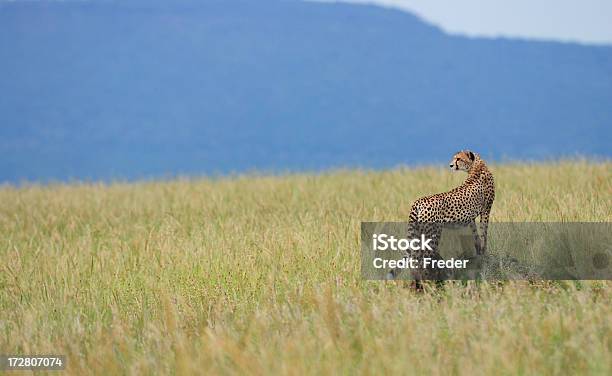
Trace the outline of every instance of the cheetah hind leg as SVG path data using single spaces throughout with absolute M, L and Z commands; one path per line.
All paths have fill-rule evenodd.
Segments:
M 404 281 L 404 287 L 407 287 L 413 291 L 421 293 L 422 292 L 424 292 L 424 289 L 422 281 L 418 279 L 413 279 L 415 280 L 408 281 Z M 394 269 L 387 273 L 385 280 L 392 281 L 396 280 L 398 276 L 400 273 L 398 269 Z

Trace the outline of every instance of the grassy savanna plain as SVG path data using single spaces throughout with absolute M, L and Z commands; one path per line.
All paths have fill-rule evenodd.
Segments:
M 605 281 L 562 282 L 448 283 L 442 288 L 416 293 L 399 282 L 364 281 L 360 276 L 360 221 L 405 221 L 412 201 L 420 196 L 447 190 L 461 183 L 466 175 L 435 167 L 381 171 L 337 171 L 315 175 L 257 176 L 133 183 L 3 186 L 0 195 L 0 354 L 67 354 L 67 374 L 382 374 L 595 374 L 612 375 L 612 283 Z M 492 221 L 612 221 L 612 162 L 563 161 L 554 163 L 492 165 L 498 194 L 492 212 Z

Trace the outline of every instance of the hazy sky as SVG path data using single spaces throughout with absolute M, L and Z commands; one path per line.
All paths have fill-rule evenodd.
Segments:
M 500 36 L 530 38 L 602 44 L 612 44 L 612 0 L 318 0 L 322 1 L 336 1 L 375 4 L 411 11 L 448 32 L 479 36 Z

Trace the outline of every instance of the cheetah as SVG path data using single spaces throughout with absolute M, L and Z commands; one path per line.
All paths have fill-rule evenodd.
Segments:
M 464 171 L 469 174 L 463 184 L 447 192 L 432 195 L 417 199 L 412 205 L 409 217 L 411 236 L 418 234 L 427 234 L 427 237 L 433 239 L 433 251 L 421 251 L 417 254 L 413 253 L 407 256 L 418 258 L 429 257 L 436 260 L 441 258 L 437 251 L 437 246 L 441 232 L 442 223 L 469 225 L 473 233 L 476 251 L 479 256 L 485 253 L 487 244 L 487 234 L 489 217 L 495 196 L 495 188 L 493 175 L 478 154 L 468 150 L 463 150 L 455 154 L 449 163 L 452 171 Z M 423 279 L 437 279 L 437 271 L 425 270 L 421 269 L 414 276 L 416 281 Z M 482 243 L 477 229 L 475 219 L 479 216 L 482 233 Z M 388 279 L 394 279 L 398 273 L 397 269 L 389 272 Z

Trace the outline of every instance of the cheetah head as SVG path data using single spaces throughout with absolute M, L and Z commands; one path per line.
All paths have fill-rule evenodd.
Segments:
M 477 156 L 471 151 L 467 150 L 462 150 L 464 151 L 457 152 L 453 157 L 450 162 L 450 169 L 457 171 L 469 171 L 473 163 Z

